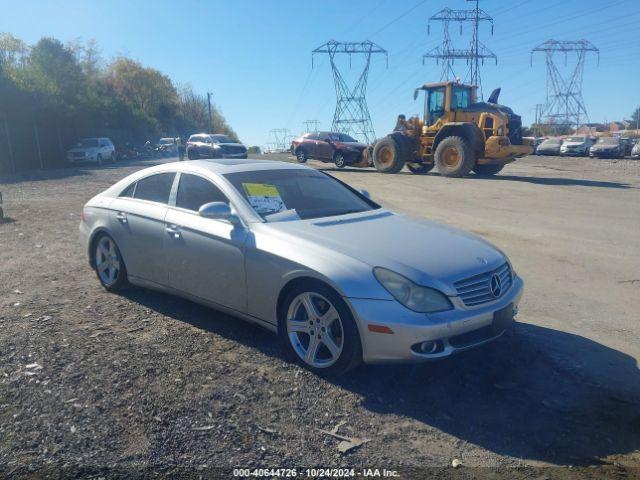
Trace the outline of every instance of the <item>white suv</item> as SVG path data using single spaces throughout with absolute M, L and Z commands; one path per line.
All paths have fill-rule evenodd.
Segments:
M 116 159 L 115 147 L 109 138 L 103 137 L 98 138 L 86 138 L 82 139 L 71 149 L 67 153 L 67 160 L 69 163 L 94 162 L 100 165 L 104 162 L 108 162 L 115 163 Z

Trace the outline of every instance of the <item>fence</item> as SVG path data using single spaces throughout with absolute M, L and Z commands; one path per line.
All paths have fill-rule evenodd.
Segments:
M 130 134 L 117 128 L 104 127 L 96 129 L 90 129 L 75 125 L 69 126 L 53 119 L 43 122 L 37 122 L 30 119 L 0 117 L 0 178 L 8 174 L 37 169 L 59 168 L 65 165 L 66 151 L 74 145 L 81 137 L 110 137 L 114 143 L 131 141 Z

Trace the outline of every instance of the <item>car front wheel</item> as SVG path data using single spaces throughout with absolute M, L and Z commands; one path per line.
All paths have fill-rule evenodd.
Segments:
M 329 375 L 340 375 L 354 368 L 361 363 L 362 349 L 357 327 L 350 311 L 342 299 L 334 290 L 323 284 L 314 282 L 304 285 L 300 285 L 289 292 L 284 301 L 279 322 L 279 334 L 288 356 L 314 372 Z
M 341 152 L 336 152 L 333 159 L 334 163 L 337 168 L 344 168 L 346 165 L 346 161 L 343 153 Z
M 303 148 L 298 148 L 295 153 L 297 161 L 300 163 L 306 163 L 308 159 L 308 156 L 306 152 Z

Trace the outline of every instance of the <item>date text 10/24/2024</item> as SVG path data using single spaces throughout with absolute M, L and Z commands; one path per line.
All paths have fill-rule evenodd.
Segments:
M 395 478 L 399 477 L 399 472 L 395 470 L 372 468 L 355 469 L 351 468 L 306 468 L 302 469 L 292 468 L 266 468 L 248 469 L 239 468 L 233 470 L 233 476 L 240 478 L 310 478 L 314 479 L 319 478 Z

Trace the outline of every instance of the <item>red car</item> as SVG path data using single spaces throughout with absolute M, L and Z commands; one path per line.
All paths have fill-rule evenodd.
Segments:
M 358 142 L 347 134 L 330 132 L 318 132 L 316 133 L 307 133 L 293 140 L 291 146 L 291 153 L 296 156 L 298 162 L 304 163 L 309 159 L 316 159 L 325 162 L 332 162 L 339 168 L 345 167 L 346 165 L 358 163 L 362 160 L 362 153 L 366 149 L 367 145 Z

